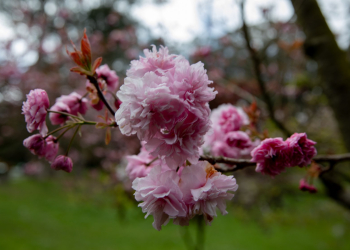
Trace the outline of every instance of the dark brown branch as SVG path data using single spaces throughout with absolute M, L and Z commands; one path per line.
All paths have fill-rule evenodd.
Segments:
M 260 68 L 261 62 L 259 57 L 255 50 L 252 47 L 250 41 L 251 41 L 247 25 L 246 26 L 244 11 L 244 1 L 242 1 L 241 6 L 242 28 L 247 48 L 250 54 L 251 59 L 253 64 L 255 76 L 257 81 L 264 100 L 267 106 L 267 108 L 269 115 L 271 119 L 276 125 L 285 135 L 289 137 L 291 134 L 287 128 L 277 119 L 275 115 L 273 103 L 269 94 L 266 88 L 266 85 L 262 77 L 261 69 Z
M 320 179 L 324 186 L 325 186 L 326 192 L 328 196 L 339 204 L 343 206 L 348 209 L 350 209 L 350 198 L 346 191 L 346 190 L 339 182 L 335 176 L 331 175 L 320 175 Z
M 226 170 L 222 169 L 217 169 L 221 172 L 231 172 L 249 167 L 253 167 L 257 164 L 248 159 L 238 159 L 223 157 L 216 157 L 205 155 L 201 155 L 203 156 L 200 156 L 199 160 L 203 161 L 207 161 L 212 164 L 221 163 L 232 165 L 235 167 Z M 350 161 L 350 153 L 345 153 L 347 154 L 329 155 L 319 155 L 314 157 L 313 160 L 318 163 L 327 162 L 328 162 L 333 166 L 337 163 L 345 161 Z
M 102 92 L 100 88 L 99 89 L 99 85 L 98 82 L 96 78 L 92 76 L 87 76 L 87 78 L 95 87 L 97 91 L 99 97 L 102 101 L 113 116 L 115 115 L 115 111 L 113 109 L 109 104 L 105 98 L 105 97 Z
M 256 163 L 246 159 L 236 159 L 224 157 L 215 157 L 206 155 L 202 155 L 199 159 L 201 161 L 207 161 L 213 165 L 217 163 L 223 163 L 231 165 L 235 166 L 234 167 L 227 170 L 228 171 L 234 171 L 248 167 L 252 167 L 256 165 Z M 225 172 L 225 170 L 220 168 L 221 169 L 216 169 L 221 172 Z
M 336 163 L 344 161 L 350 161 L 350 153 L 344 153 L 346 154 L 329 155 L 319 155 L 314 157 L 314 161 L 319 163 L 324 162 Z

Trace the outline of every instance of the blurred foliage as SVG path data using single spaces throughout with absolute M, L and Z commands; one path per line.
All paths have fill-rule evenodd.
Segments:
M 177 226 L 170 223 L 159 232 L 153 229 L 151 225 L 152 218 L 144 219 L 141 210 L 134 205 L 126 205 L 123 220 L 118 219 L 115 211 L 111 206 L 113 202 L 113 196 L 95 187 L 86 188 L 84 192 L 80 189 L 72 189 L 64 183 L 69 179 L 65 177 L 63 182 L 51 181 L 20 181 L 1 187 L 0 192 L 2 199 L 0 207 L 0 213 L 7 215 L 0 217 L 1 228 L 0 241 L 0 249 L 126 249 L 186 249 L 181 235 L 185 233 L 195 236 L 195 225 L 183 228 Z M 281 199 L 288 205 L 286 209 L 253 207 L 249 210 L 236 203 L 228 208 L 229 215 L 219 216 L 213 222 L 211 226 L 206 227 L 206 249 L 278 249 L 282 247 L 286 249 L 347 249 L 350 243 L 348 235 L 350 231 L 349 224 L 349 214 L 343 209 L 335 205 L 319 193 L 316 197 L 306 194 L 297 196 L 291 195 L 286 195 Z

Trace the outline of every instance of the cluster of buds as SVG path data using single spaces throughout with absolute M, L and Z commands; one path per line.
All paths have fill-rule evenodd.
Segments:
M 40 132 L 40 134 L 36 134 L 29 137 L 23 141 L 23 145 L 40 158 L 44 158 L 50 162 L 51 162 L 51 167 L 57 170 L 61 169 L 67 172 L 71 172 L 73 167 L 72 160 L 61 161 L 62 157 L 68 158 L 62 155 L 57 156 L 59 146 L 57 138 L 51 135 L 47 134 L 47 129 L 46 120 L 47 112 L 49 105 L 49 99 L 47 94 L 45 90 L 40 89 L 36 89 L 31 91 L 27 96 L 27 101 L 23 103 L 22 110 L 26 120 L 27 124 L 27 128 L 28 132 L 33 132 L 38 129 Z

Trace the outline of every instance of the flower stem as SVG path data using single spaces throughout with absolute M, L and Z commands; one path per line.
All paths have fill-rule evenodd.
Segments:
M 80 99 L 80 101 L 84 98 L 90 93 L 88 92 L 86 92 Z
M 197 240 L 196 245 L 197 245 L 195 249 L 198 250 L 204 250 L 204 245 L 205 229 L 204 220 L 203 216 L 199 216 L 198 214 L 197 219 Z
M 185 245 L 188 250 L 193 250 L 194 248 L 193 240 L 192 239 L 190 234 L 189 233 L 188 227 L 180 227 L 180 233 L 182 237 L 183 241 Z
M 94 85 L 97 91 L 99 97 L 102 101 L 113 116 L 115 115 L 115 111 L 113 109 L 109 104 L 105 98 L 105 97 L 102 92 L 100 88 L 99 87 L 97 80 L 94 76 L 91 76 L 87 75 L 87 79 Z
M 69 124 L 64 126 L 63 126 L 56 129 L 47 134 L 44 138 L 45 139 L 49 136 L 65 128 L 71 127 L 73 125 Z
M 56 142 L 69 130 L 75 126 L 75 125 L 71 126 L 70 126 L 66 128 L 67 129 L 63 131 L 55 140 Z
M 81 126 L 82 125 L 78 125 L 78 126 L 73 135 L 71 139 L 65 155 L 68 156 L 68 154 L 74 139 Z
M 112 93 L 114 92 L 107 90 L 108 94 L 109 93 L 113 96 L 114 100 L 118 100 L 118 99 L 115 94 Z
M 155 158 L 151 161 L 150 162 L 145 164 L 147 167 L 149 166 L 157 160 L 158 160 L 158 157 Z
M 73 115 L 69 113 L 59 111 L 49 110 L 49 109 L 46 111 L 53 113 L 61 114 L 64 115 L 72 117 L 81 121 L 85 121 L 83 119 L 77 116 Z

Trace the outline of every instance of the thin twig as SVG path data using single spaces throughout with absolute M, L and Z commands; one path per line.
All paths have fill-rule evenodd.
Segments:
M 266 85 L 262 77 L 261 69 L 260 68 L 261 62 L 256 52 L 252 47 L 250 41 L 251 43 L 251 41 L 247 25 L 245 21 L 244 8 L 244 1 L 243 2 L 242 0 L 241 5 L 242 28 L 247 48 L 250 54 L 251 59 L 253 63 L 255 76 L 258 83 L 265 102 L 266 103 L 268 112 L 271 119 L 275 124 L 286 136 L 290 136 L 291 134 L 287 128 L 276 118 L 274 110 L 273 103 L 269 94 L 266 88 Z
M 146 165 L 145 166 L 149 167 L 147 166 L 149 166 L 157 160 L 158 160 L 158 157 L 155 158 L 149 162 L 144 164 Z
M 48 133 L 44 138 L 45 139 L 51 135 L 65 128 L 67 128 L 73 125 L 69 124 L 67 124 L 67 125 L 60 127 Z
M 81 121 L 85 121 L 80 117 L 76 116 L 69 113 L 60 111 L 56 111 L 48 109 L 47 108 L 47 112 L 55 113 L 71 117 L 77 119 Z
M 76 125 L 72 125 L 72 126 L 67 127 L 60 135 L 59 134 L 55 140 L 56 142 L 59 141 L 60 138 L 68 131 Z
M 256 101 L 256 102 L 260 108 L 266 108 L 266 104 L 259 98 L 235 84 L 233 84 L 223 78 L 221 78 L 217 81 L 216 82 L 217 84 L 224 87 L 231 92 L 236 95 L 250 103 L 250 104 Z
M 96 78 L 92 76 L 87 76 L 87 78 L 95 87 L 97 91 L 99 97 L 102 101 L 113 116 L 115 115 L 115 111 L 113 109 L 109 104 L 105 98 L 105 97 L 100 88 L 99 89 L 99 85 L 98 82 Z

